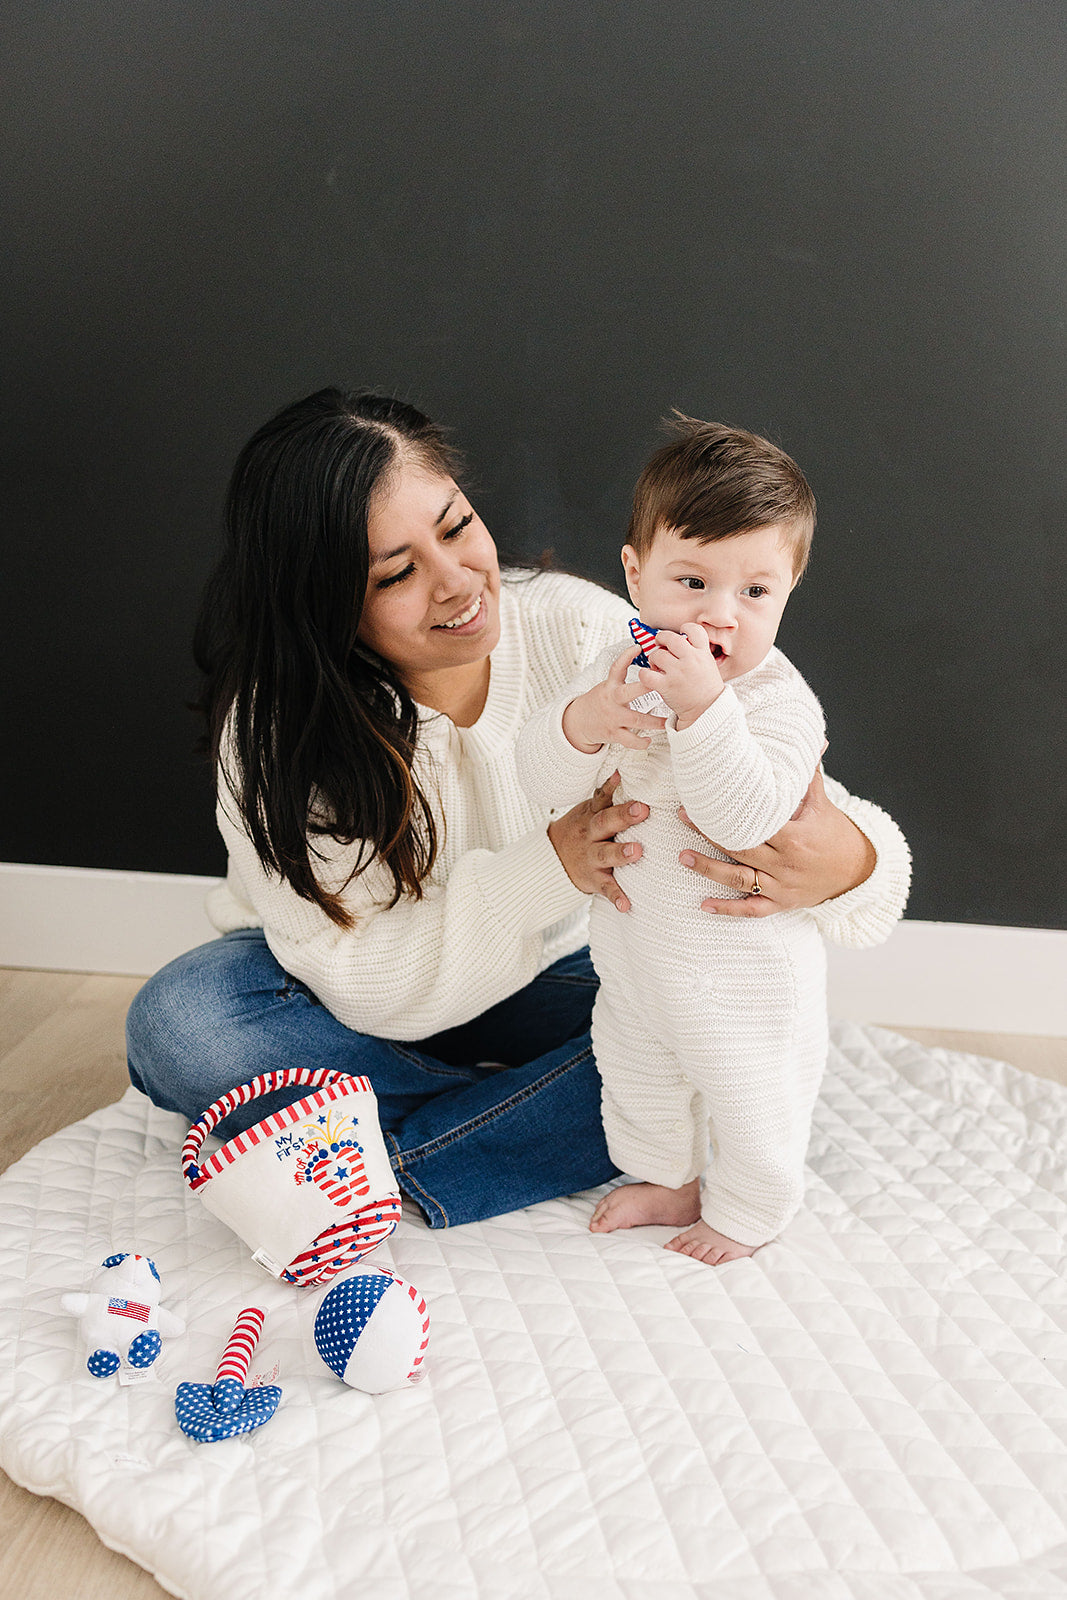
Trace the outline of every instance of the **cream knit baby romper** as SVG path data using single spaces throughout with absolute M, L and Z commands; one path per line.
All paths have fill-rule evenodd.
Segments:
M 603 1085 L 602 1111 L 612 1161 L 632 1177 L 676 1188 L 706 1173 L 700 1214 L 709 1225 L 741 1244 L 757 1246 L 776 1236 L 800 1206 L 811 1115 L 826 1059 L 825 959 L 813 917 L 801 910 L 759 918 L 715 917 L 698 909 L 708 894 L 729 898 L 680 865 L 678 854 L 699 844 L 677 814 L 680 803 L 699 829 L 727 850 L 748 848 L 769 839 L 794 813 L 820 760 L 825 729 L 819 703 L 799 673 L 776 647 L 756 668 L 726 686 L 719 698 L 689 728 L 654 734 L 646 752 L 611 745 L 589 758 L 572 749 L 562 733 L 562 713 L 568 702 L 603 678 L 625 644 L 612 645 L 566 694 L 530 719 L 520 742 L 520 772 L 533 797 L 563 808 L 576 803 L 617 766 L 623 783 L 615 800 L 638 799 L 650 805 L 649 819 L 618 837 L 642 842 L 642 859 L 614 873 L 633 909 L 622 915 L 603 897 L 592 901 L 589 948 L 601 983 L 593 1017 L 593 1046 Z

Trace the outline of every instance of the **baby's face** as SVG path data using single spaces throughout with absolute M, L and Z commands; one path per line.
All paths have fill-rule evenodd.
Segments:
M 703 545 L 697 539 L 683 539 L 670 529 L 658 529 L 651 548 L 640 562 L 631 546 L 623 548 L 622 557 L 629 595 L 647 626 L 680 631 L 683 624 L 694 623 L 706 629 L 723 681 L 731 681 L 759 665 L 773 645 L 784 609 L 793 587 L 792 529 L 776 524 Z

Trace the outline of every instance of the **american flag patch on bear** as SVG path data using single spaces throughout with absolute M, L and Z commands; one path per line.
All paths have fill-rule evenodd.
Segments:
M 108 1309 L 108 1314 L 118 1315 L 147 1323 L 150 1313 L 150 1306 L 121 1298 L 109 1298 Z

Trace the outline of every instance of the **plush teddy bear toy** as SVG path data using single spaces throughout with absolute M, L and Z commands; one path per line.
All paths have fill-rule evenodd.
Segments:
M 108 1256 L 95 1274 L 88 1292 L 63 1295 L 62 1307 L 79 1318 L 81 1330 L 89 1349 L 87 1368 L 96 1377 L 109 1377 L 119 1369 L 124 1355 L 130 1367 L 144 1370 L 154 1362 L 161 1351 L 161 1337 L 183 1333 L 185 1322 L 159 1305 L 160 1279 L 153 1260 L 139 1254 L 121 1253 Z

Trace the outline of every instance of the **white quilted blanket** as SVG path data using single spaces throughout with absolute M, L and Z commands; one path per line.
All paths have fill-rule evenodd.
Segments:
M 660 1249 L 670 1229 L 590 1236 L 591 1193 L 447 1232 L 407 1219 L 379 1255 L 423 1290 L 433 1313 L 429 1378 L 419 1387 L 373 1399 L 341 1386 L 316 1356 L 312 1315 L 323 1291 L 297 1291 L 267 1279 L 181 1182 L 176 1155 L 185 1127 L 135 1094 L 44 1142 L 0 1179 L 0 1464 L 18 1483 L 76 1506 L 109 1545 L 128 1554 L 177 1596 L 242 1600 L 943 1600 L 1018 1600 L 1067 1595 L 1067 1179 L 1067 1090 L 998 1064 L 927 1049 L 873 1028 L 839 1025 L 812 1142 L 807 1207 L 780 1242 L 717 1270 Z M 90 1377 L 57 1298 L 114 1248 L 152 1254 L 161 1270 L 165 1304 L 189 1321 L 189 1333 L 167 1343 L 151 1382 L 126 1388 Z M 254 1297 L 269 1309 L 261 1355 L 280 1360 L 283 1403 L 271 1424 L 239 1441 L 197 1446 L 174 1425 L 173 1392 L 180 1379 L 210 1380 L 237 1308 Z

